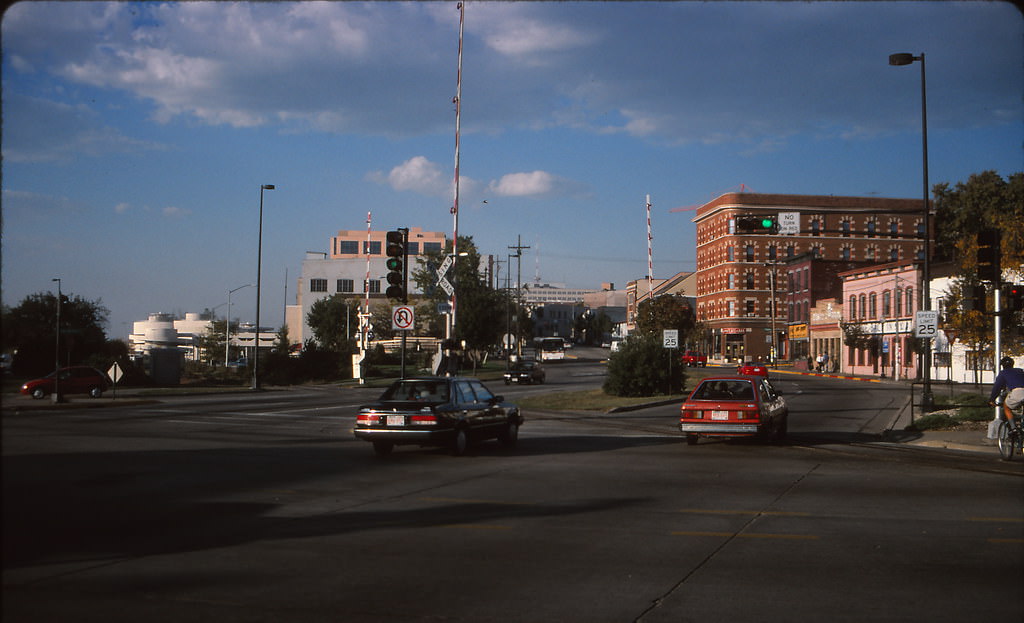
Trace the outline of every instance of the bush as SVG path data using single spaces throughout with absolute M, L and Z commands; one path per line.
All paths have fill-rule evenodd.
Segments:
M 606 393 L 617 396 L 649 396 L 681 393 L 685 385 L 685 373 L 682 366 L 671 361 L 671 357 L 675 351 L 664 348 L 660 337 L 652 335 L 640 336 L 633 335 L 623 341 L 619 349 L 610 356 L 608 364 L 608 376 L 603 387 Z

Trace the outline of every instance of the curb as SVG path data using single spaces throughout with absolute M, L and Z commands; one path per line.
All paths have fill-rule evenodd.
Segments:
M 775 369 L 769 368 L 769 372 L 773 371 L 778 373 L 805 376 L 813 376 L 818 377 L 851 380 L 866 382 L 881 383 L 886 381 L 880 379 L 834 374 L 829 374 L 810 372 Z

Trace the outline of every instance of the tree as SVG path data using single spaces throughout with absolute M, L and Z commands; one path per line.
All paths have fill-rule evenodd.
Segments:
M 13 308 L 4 307 L 2 315 L 3 349 L 17 352 L 11 365 L 14 374 L 30 376 L 41 375 L 53 370 L 56 360 L 62 365 L 72 365 L 81 363 L 94 354 L 103 354 L 106 350 L 106 337 L 104 329 L 109 313 L 100 300 L 91 301 L 76 295 L 63 294 L 60 309 L 60 349 L 58 354 L 56 337 L 57 297 L 51 293 L 37 293 L 28 296 Z
M 459 258 L 445 276 L 456 288 L 456 318 L 454 340 L 458 343 L 465 343 L 467 353 L 475 365 L 490 348 L 499 342 L 505 327 L 505 301 L 490 285 L 479 270 L 480 256 L 472 238 L 459 236 Z M 443 251 L 428 252 L 418 258 L 418 265 L 411 273 L 410 277 L 434 305 L 447 301 L 448 297 L 442 289 L 436 287 L 436 270 L 447 256 L 451 254 L 452 249 L 450 240 Z
M 587 310 L 577 317 L 574 326 L 575 332 L 584 345 L 599 345 L 602 343 L 604 336 L 611 334 L 614 328 L 614 324 L 611 318 L 603 311 L 599 311 L 595 314 L 592 310 Z
M 936 254 L 952 262 L 958 276 L 946 301 L 949 312 L 944 325 L 955 330 L 959 339 L 965 343 L 973 345 L 976 351 L 987 350 L 994 341 L 994 324 L 991 317 L 980 312 L 962 309 L 963 292 L 966 287 L 977 283 L 977 233 L 984 229 L 998 229 L 1001 233 L 1000 251 L 1002 268 L 1016 272 L 1018 279 L 1024 271 L 1024 193 L 1024 173 L 1014 173 L 1006 181 L 993 170 L 971 175 L 966 183 L 960 182 L 953 188 L 947 183 L 937 184 L 933 190 L 937 219 Z M 1024 353 L 1024 341 L 1020 332 L 1006 330 L 1003 334 L 1003 350 L 1009 353 Z
M 681 341 L 688 342 L 694 338 L 693 334 L 697 326 L 696 319 L 692 308 L 681 296 L 666 295 L 642 301 L 637 307 L 636 326 L 639 333 L 654 335 L 660 339 L 661 332 L 666 329 L 673 329 L 678 330 Z
M 348 352 L 348 337 L 345 333 L 347 325 L 352 333 L 358 329 L 357 315 L 359 304 L 359 300 L 339 293 L 319 300 L 313 303 L 307 315 L 306 321 L 321 349 L 339 353 Z
M 644 396 L 681 393 L 685 383 L 685 373 L 682 365 L 672 365 L 668 358 L 672 356 L 670 350 L 664 348 L 661 338 L 651 333 L 638 333 L 629 336 L 611 356 L 608 362 L 608 374 L 603 388 L 606 393 L 619 396 Z

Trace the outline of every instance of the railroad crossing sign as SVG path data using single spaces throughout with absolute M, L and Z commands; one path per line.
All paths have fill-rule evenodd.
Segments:
M 445 275 L 454 262 L 453 256 L 449 255 L 445 257 L 445 258 L 440 267 L 436 272 L 438 279 L 438 285 L 448 296 L 452 296 L 454 292 L 454 288 L 450 282 L 446 279 Z
M 438 284 L 441 288 L 448 296 L 452 296 L 454 292 L 454 288 L 452 284 L 444 277 L 440 277 Z
M 415 318 L 414 308 L 410 306 L 403 305 L 392 307 L 392 330 L 413 330 Z

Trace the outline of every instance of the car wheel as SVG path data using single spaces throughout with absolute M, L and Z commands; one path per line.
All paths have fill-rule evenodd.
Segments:
M 393 451 L 394 445 L 392 442 L 382 441 L 373 441 L 373 448 L 376 455 L 382 457 L 390 455 Z
M 47 394 L 42 388 L 37 388 L 32 391 L 31 395 L 33 399 L 40 399 L 44 398 Z
M 688 445 L 697 445 L 698 441 L 698 435 L 690 433 L 686 435 L 686 441 Z
M 773 420 L 770 440 L 774 443 L 779 443 L 785 440 L 788 432 L 788 417 L 784 415 Z
M 98 398 L 102 397 L 103 391 L 100 387 L 94 387 L 89 390 L 89 396 L 93 398 Z
M 518 438 L 518 429 L 519 427 L 517 423 L 509 421 L 498 437 L 500 443 L 507 448 L 512 448 L 516 446 Z
M 468 435 L 465 428 L 458 428 L 453 439 L 451 451 L 454 456 L 460 456 L 464 455 L 468 446 Z

